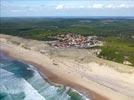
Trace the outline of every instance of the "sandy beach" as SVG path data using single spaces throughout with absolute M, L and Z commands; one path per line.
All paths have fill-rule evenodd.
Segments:
M 132 67 L 125 65 L 105 60 L 98 58 L 91 54 L 88 50 L 82 49 L 72 49 L 74 48 L 59 50 L 61 49 L 56 49 L 51 47 L 44 42 L 43 41 L 39 41 L 27 39 L 24 39 L 16 37 L 1 34 L 0 37 L 0 51 L 3 51 L 13 58 L 21 60 L 33 65 L 37 67 L 39 71 L 40 71 L 52 82 L 65 85 L 65 86 L 69 86 L 77 90 L 81 93 L 89 97 L 93 100 L 133 100 L 134 96 L 134 67 Z

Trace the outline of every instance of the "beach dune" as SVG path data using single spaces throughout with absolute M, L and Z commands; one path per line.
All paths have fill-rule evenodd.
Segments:
M 59 84 L 63 84 L 67 86 L 69 86 L 77 90 L 81 93 L 94 100 L 133 100 L 134 96 L 134 68 L 129 66 L 124 65 L 109 61 L 98 58 L 92 55 L 88 50 L 82 49 L 62 49 L 62 50 L 51 47 L 44 42 L 43 41 L 39 41 L 27 39 L 6 35 L 1 34 L 0 37 L 0 51 L 3 51 L 13 58 L 21 60 L 34 65 L 40 71 L 47 77 L 49 81 Z

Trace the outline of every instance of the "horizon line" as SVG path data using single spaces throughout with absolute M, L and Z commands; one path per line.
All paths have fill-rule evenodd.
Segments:
M 134 18 L 134 16 L 0 16 L 0 18 L 10 18 L 8 17 L 12 18 L 10 17 L 15 18 L 29 18 L 33 17 L 37 18 L 41 17 L 39 18 L 89 18 L 87 17 L 91 18 L 95 17 L 96 18 L 109 18 L 113 17 L 120 18 L 118 17 L 123 18 Z

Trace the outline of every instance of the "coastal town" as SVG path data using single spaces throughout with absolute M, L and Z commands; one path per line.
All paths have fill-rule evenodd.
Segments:
M 49 42 L 50 45 L 55 47 L 58 48 L 66 48 L 70 47 L 83 48 L 90 48 L 102 46 L 103 44 L 99 37 L 95 36 L 88 36 L 86 37 L 81 35 L 77 35 L 73 33 L 67 33 L 69 34 L 59 35 L 55 37 L 57 40 L 52 42 L 53 41 Z

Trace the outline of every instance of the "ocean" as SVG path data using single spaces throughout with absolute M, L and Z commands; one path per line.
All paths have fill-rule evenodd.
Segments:
M 44 79 L 34 66 L 27 64 L 22 61 L 21 61 L 14 59 L 11 58 L 7 56 L 2 52 L 0 52 L 0 100 L 90 100 L 83 95 L 71 88 L 63 85 L 57 86 L 48 82 L 48 81 Z

